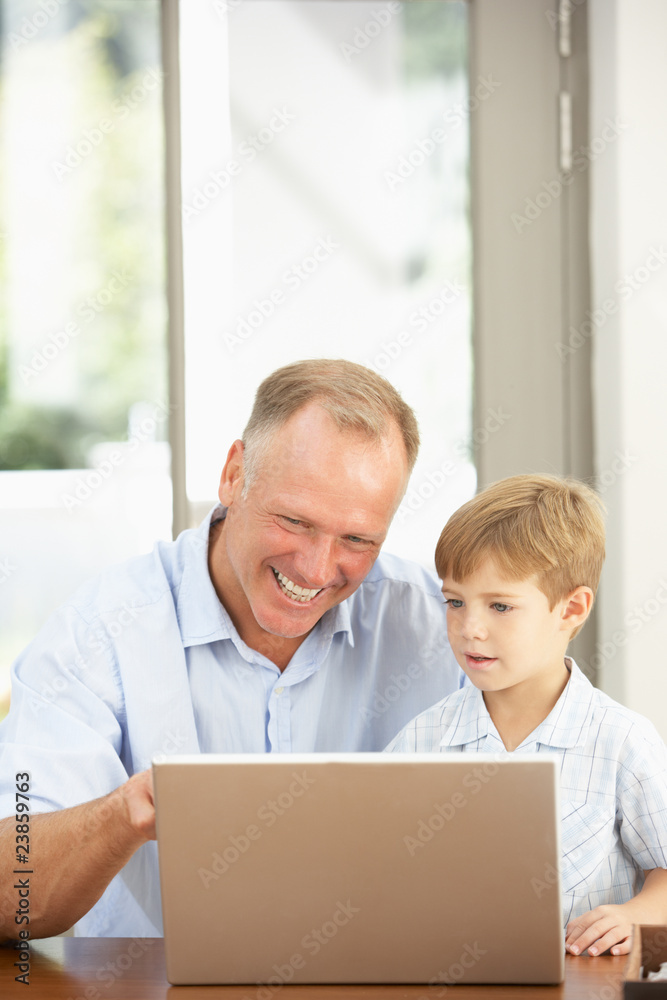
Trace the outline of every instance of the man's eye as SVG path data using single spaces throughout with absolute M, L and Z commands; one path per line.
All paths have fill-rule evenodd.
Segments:
M 460 609 L 463 605 L 463 601 L 458 599 L 445 599 L 445 604 L 450 606 L 453 609 Z
M 495 610 L 500 613 L 504 613 L 512 609 L 510 605 L 497 602 L 492 605 Z
M 348 535 L 347 537 L 349 541 L 357 543 L 364 541 L 361 537 L 352 535 Z
M 298 519 L 291 518 L 286 516 L 283 516 L 283 520 L 287 521 L 289 524 L 296 525 L 300 525 L 302 522 Z

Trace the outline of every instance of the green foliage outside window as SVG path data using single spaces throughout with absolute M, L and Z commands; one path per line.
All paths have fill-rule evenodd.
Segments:
M 35 242 L 50 240 L 53 268 L 59 268 L 58 280 L 66 290 L 69 320 L 77 324 L 78 334 L 54 362 L 50 376 L 64 370 L 76 390 L 64 401 L 41 398 L 42 373 L 31 370 L 31 350 L 20 343 L 7 292 L 12 235 L 0 214 L 0 470 L 77 468 L 85 465 L 88 448 L 99 441 L 125 439 L 129 408 L 139 400 L 166 401 L 166 310 L 164 300 L 163 150 L 159 42 L 159 3 L 155 0 L 90 0 L 70 3 L 40 35 L 18 45 L 8 44 L 34 6 L 5 0 L 3 29 L 6 57 L 0 65 L 0 110 L 14 85 L 37 67 L 44 94 L 26 128 L 44 128 L 50 109 L 49 81 L 68 75 L 76 81 L 68 107 L 53 104 L 53 111 L 67 126 L 62 136 L 62 155 L 42 166 L 60 182 L 56 193 L 67 207 L 67 232 L 62 231 L 58 207 L 36 222 L 26 213 L 26 227 Z M 96 147 L 77 164 L 76 143 L 104 118 L 113 125 Z M 8 174 L 7 159 L 16 153 L 8 144 L 0 150 L 0 191 L 28 200 L 29 192 L 7 190 L 3 182 Z M 41 293 L 39 273 L 31 274 L 36 296 Z

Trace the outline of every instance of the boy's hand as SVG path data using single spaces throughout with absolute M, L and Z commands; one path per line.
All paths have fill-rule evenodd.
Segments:
M 572 955 L 579 955 L 588 949 L 588 955 L 597 956 L 610 949 L 613 955 L 627 954 L 630 949 L 630 938 L 633 924 L 663 924 L 667 922 L 667 870 L 657 868 L 644 871 L 645 882 L 637 896 L 623 904 L 608 904 L 599 906 L 570 921 L 566 929 L 566 948 Z
M 574 955 L 582 954 L 587 949 L 590 956 L 597 956 L 610 949 L 613 955 L 627 954 L 630 949 L 630 938 L 634 922 L 631 901 L 625 904 L 609 904 L 601 905 L 572 920 L 567 926 L 565 943 L 567 951 Z

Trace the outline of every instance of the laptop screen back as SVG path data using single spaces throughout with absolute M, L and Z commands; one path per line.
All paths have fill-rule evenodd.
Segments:
M 168 979 L 174 984 L 219 983 L 553 983 L 562 981 L 564 951 L 559 877 L 560 861 L 556 763 L 544 755 L 497 759 L 483 755 L 390 754 L 176 756 L 154 764 L 158 842 Z

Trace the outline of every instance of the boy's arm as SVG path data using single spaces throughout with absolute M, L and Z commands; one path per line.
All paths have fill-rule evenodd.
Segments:
M 627 954 L 630 949 L 630 936 L 633 924 L 667 924 L 667 869 L 656 868 L 645 872 L 645 882 L 640 892 L 634 898 L 623 904 L 609 904 L 601 905 L 570 921 L 566 929 L 566 949 L 574 955 L 581 954 L 588 949 L 589 955 L 598 955 L 610 949 L 613 955 Z

